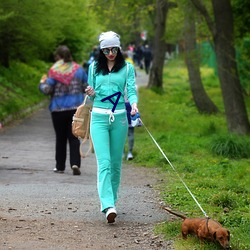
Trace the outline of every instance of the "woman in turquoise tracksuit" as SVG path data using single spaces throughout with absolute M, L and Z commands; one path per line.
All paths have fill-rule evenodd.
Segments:
M 128 124 L 125 106 L 124 93 L 125 87 L 128 99 L 132 107 L 131 115 L 138 113 L 137 102 L 137 96 L 135 84 L 135 73 L 133 65 L 125 62 L 120 49 L 120 44 L 119 35 L 111 31 L 102 33 L 99 37 L 100 47 L 100 51 L 98 59 L 89 66 L 88 82 L 89 86 L 87 87 L 86 92 L 93 101 L 93 108 L 91 116 L 91 125 L 90 130 L 96 156 L 98 168 L 97 179 L 97 184 L 98 192 L 101 204 L 101 211 L 105 213 L 108 223 L 113 223 L 117 215 L 115 205 L 117 201 L 117 195 L 120 183 L 122 159 L 123 151 L 128 129 Z

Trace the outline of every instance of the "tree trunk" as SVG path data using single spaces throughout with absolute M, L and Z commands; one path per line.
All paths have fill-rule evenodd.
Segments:
M 246 134 L 250 133 L 250 126 L 249 122 L 242 89 L 239 79 L 237 68 L 235 50 L 234 46 L 233 27 L 233 20 L 232 9 L 230 4 L 230 0 L 212 0 L 213 8 L 215 19 L 215 26 L 216 32 L 214 36 L 214 42 L 217 61 L 218 67 L 218 73 L 221 85 L 226 117 L 229 131 L 234 132 L 238 134 Z
M 166 25 L 166 20 L 168 9 L 168 1 L 166 0 L 157 0 L 156 12 L 155 23 L 155 34 L 153 48 L 153 57 L 152 66 L 150 70 L 149 81 L 148 86 L 149 88 L 154 87 L 161 89 L 163 88 L 163 79 L 162 81 L 164 64 L 166 49 L 166 44 L 164 40 L 165 29 Z
M 197 108 L 200 113 L 206 113 L 210 114 L 219 112 L 216 106 L 211 100 L 207 94 L 202 83 L 200 72 L 200 58 L 196 46 L 196 37 L 195 18 L 189 14 L 193 11 L 192 6 L 187 6 L 187 9 L 185 21 L 185 49 L 186 61 L 188 72 L 190 85 L 193 98 Z
M 218 73 L 222 92 L 228 129 L 231 132 L 239 134 L 250 134 L 250 125 L 244 99 L 243 91 L 240 84 L 237 68 L 234 44 L 233 19 L 232 8 L 229 0 L 212 0 L 215 24 L 211 18 L 204 4 L 199 0 L 191 0 L 194 5 L 204 17 L 211 32 L 212 33 L 218 68 Z

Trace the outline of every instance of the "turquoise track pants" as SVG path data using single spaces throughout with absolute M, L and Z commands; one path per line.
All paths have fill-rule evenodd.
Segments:
M 97 187 L 100 200 L 101 204 L 101 210 L 103 213 L 105 209 L 111 207 L 115 207 L 118 197 L 118 191 L 120 184 L 121 175 L 122 159 L 124 147 L 127 135 L 128 128 L 128 124 L 126 112 L 122 113 L 114 114 L 114 120 L 112 123 L 110 120 L 109 114 L 103 114 L 92 112 L 91 117 L 91 121 L 90 132 L 94 147 L 97 163 Z

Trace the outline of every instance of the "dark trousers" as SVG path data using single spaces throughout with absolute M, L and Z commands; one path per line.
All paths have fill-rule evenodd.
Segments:
M 67 148 L 67 141 L 69 142 L 70 162 L 70 166 L 76 165 L 80 168 L 81 160 L 79 149 L 80 143 L 78 139 L 72 133 L 72 118 L 76 110 L 69 110 L 71 111 L 67 111 L 53 112 L 51 113 L 52 117 L 52 120 L 56 136 L 56 154 L 55 152 L 56 168 L 59 170 L 65 170 L 66 167 L 65 162 L 66 164 Z
M 151 61 L 149 60 L 144 60 L 145 71 L 147 75 L 149 72 Z
M 134 127 L 129 126 L 128 131 L 128 151 L 132 153 L 134 145 Z M 132 108 L 131 107 L 131 106 L 128 101 L 126 102 L 125 102 L 127 114 L 128 124 L 131 125 L 131 118 L 130 113 Z
M 128 151 L 132 153 L 133 152 L 134 142 L 134 127 L 129 127 L 128 130 Z

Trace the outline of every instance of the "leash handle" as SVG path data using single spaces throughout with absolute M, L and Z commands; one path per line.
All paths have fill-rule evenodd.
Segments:
M 162 154 L 172 168 L 176 173 L 179 178 L 189 193 L 198 206 L 205 216 L 206 218 L 210 218 L 208 216 L 199 203 L 188 187 L 182 179 L 173 165 L 163 151 L 159 145 L 150 132 L 145 125 L 141 119 L 142 118 L 139 118 L 141 122 L 145 128 L 151 138 Z

